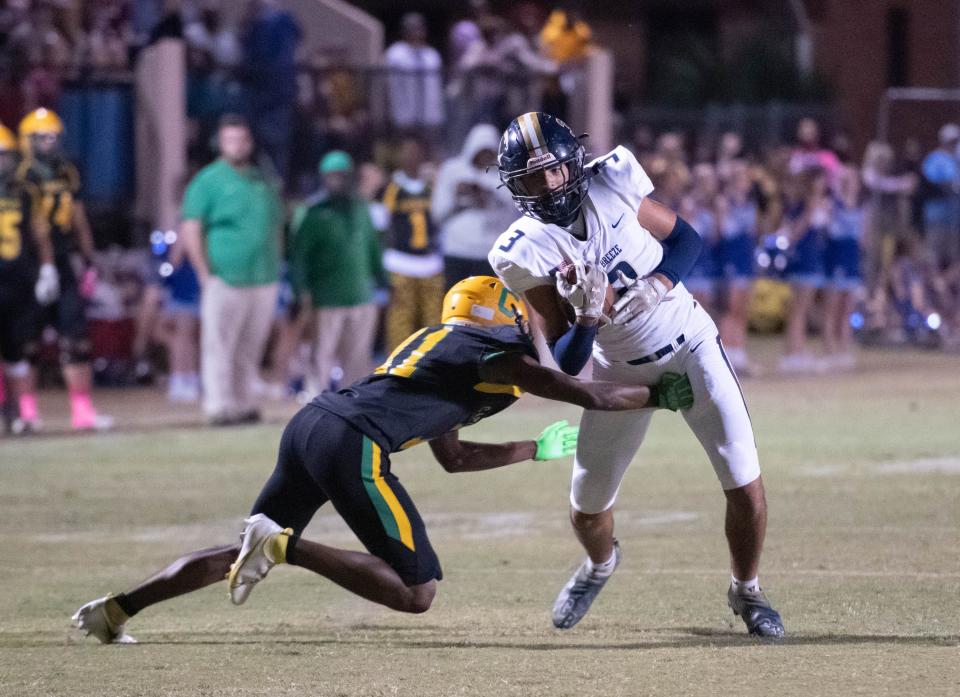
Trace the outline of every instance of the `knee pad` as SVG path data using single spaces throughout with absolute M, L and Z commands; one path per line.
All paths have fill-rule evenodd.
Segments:
M 92 357 L 92 348 L 90 340 L 85 337 L 61 337 L 59 343 L 61 364 L 66 365 L 86 363 L 90 361 Z

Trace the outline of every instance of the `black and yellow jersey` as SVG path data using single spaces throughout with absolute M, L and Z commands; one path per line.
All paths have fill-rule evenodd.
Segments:
M 424 186 L 417 193 L 413 193 L 393 179 L 385 187 L 380 198 L 382 204 L 389 214 L 389 227 L 386 247 L 406 254 L 423 255 L 435 253 L 437 249 L 437 230 L 430 217 L 431 192 L 429 186 Z
M 40 215 L 48 223 L 55 256 L 61 256 L 76 249 L 76 240 L 73 234 L 73 207 L 80 190 L 80 176 L 74 165 L 64 160 L 59 160 L 49 165 L 29 158 L 23 162 L 18 170 L 18 179 L 22 182 L 32 184 L 40 194 Z
M 0 282 L 6 286 L 32 282 L 36 278 L 37 263 L 36 252 L 31 227 L 34 217 L 39 214 L 40 198 L 39 193 L 33 185 L 28 183 L 16 183 L 8 186 L 0 186 Z
M 376 443 L 385 451 L 394 452 L 471 424 L 501 411 L 514 403 L 521 391 L 513 386 L 483 382 L 479 369 L 484 361 L 504 353 L 520 353 L 536 358 L 536 350 L 527 335 L 518 328 L 506 325 L 492 328 L 445 324 L 424 328 L 409 337 L 369 376 L 338 392 L 324 392 L 310 403 L 338 415 Z

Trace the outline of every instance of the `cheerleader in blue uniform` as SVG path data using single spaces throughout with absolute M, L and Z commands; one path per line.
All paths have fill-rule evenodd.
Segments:
M 838 179 L 837 195 L 834 200 L 833 213 L 827 231 L 828 235 L 824 252 L 825 288 L 825 311 L 823 333 L 826 367 L 836 369 L 850 369 L 856 366 L 852 328 L 850 321 L 856 292 L 862 284 L 861 261 L 861 243 L 865 226 L 865 210 L 862 204 L 859 171 L 852 166 L 842 170 Z
M 680 200 L 678 211 L 681 217 L 692 225 L 702 238 L 703 246 L 694 267 L 684 279 L 684 284 L 699 303 L 712 314 L 715 308 L 716 290 L 719 273 L 716 257 L 717 235 L 718 235 L 715 211 L 715 204 L 718 188 L 716 172 L 713 164 L 701 163 L 693 167 L 693 182 L 690 192 Z
M 792 300 L 787 322 L 786 351 L 780 362 L 780 369 L 785 372 L 814 372 L 822 367 L 817 358 L 808 352 L 806 340 L 808 314 L 824 281 L 823 255 L 827 231 L 832 215 L 834 202 L 830 194 L 826 172 L 821 169 L 813 169 L 796 176 L 798 180 L 793 183 L 801 186 L 801 197 L 787 206 L 785 214 L 786 230 L 790 243 L 786 276 L 791 288 Z
M 721 279 L 725 293 L 725 311 L 719 322 L 720 335 L 731 364 L 741 374 L 749 375 L 755 372 L 748 360 L 746 352 L 746 342 L 749 301 L 755 274 L 755 256 L 758 234 L 758 208 L 754 195 L 754 184 L 746 162 L 739 160 L 731 163 L 730 176 L 718 201 L 717 210 L 717 225 L 719 232 L 717 258 Z

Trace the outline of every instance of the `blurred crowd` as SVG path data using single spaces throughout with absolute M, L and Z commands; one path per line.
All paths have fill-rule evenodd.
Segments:
M 723 133 L 716 142 L 686 140 L 691 134 L 669 131 L 655 136 L 642 125 L 634 128 L 630 143 L 656 185 L 655 197 L 679 211 L 700 233 L 707 244 L 693 275 L 684 282 L 718 318 L 723 340 L 736 367 L 746 375 L 757 371 L 744 351 L 747 330 L 785 329 L 787 339 L 779 369 L 788 372 L 812 372 L 850 368 L 855 364 L 854 333 L 866 344 L 895 345 L 908 343 L 956 349 L 960 335 L 960 126 L 946 123 L 937 133 L 939 146 L 925 154 L 916 139 L 909 140 L 898 154 L 889 143 L 870 142 L 860 162 L 853 157 L 846 134 L 836 133 L 829 146 L 822 143 L 819 125 L 808 117 L 799 121 L 794 142 L 747 153 L 740 133 Z M 816 328 L 824 346 L 818 353 L 807 343 L 809 329 Z
M 69 3 L 52 0 L 8 0 L 0 10 L 0 114 L 4 123 L 16 123 L 22 115 L 39 107 L 56 108 L 64 80 L 84 77 L 114 75 L 129 69 L 135 39 L 130 16 L 131 7 L 129 0 L 99 0 L 95 2 Z
M 439 155 L 456 152 L 473 124 L 490 123 L 502 129 L 514 115 L 536 104 L 562 116 L 579 75 L 578 68 L 591 46 L 591 31 L 585 23 L 561 10 L 550 11 L 537 2 L 517 2 L 506 15 L 492 13 L 486 0 L 464 2 L 459 17 L 450 25 L 443 52 L 428 42 L 429 28 L 424 15 L 409 12 L 399 19 L 398 38 L 385 49 L 380 65 L 357 67 L 342 48 L 305 49 L 297 19 L 268 0 L 251 1 L 239 30 L 224 26 L 217 11 L 208 8 L 189 19 L 185 11 L 179 15 L 188 52 L 188 113 L 192 125 L 191 153 L 196 163 L 208 160 L 218 117 L 227 112 L 243 113 L 252 123 L 257 140 L 290 194 L 302 194 L 317 186 L 315 163 L 323 152 L 339 148 L 362 160 L 385 159 L 383 152 L 398 138 L 411 134 L 423 140 Z M 167 24 L 176 35 L 176 19 Z

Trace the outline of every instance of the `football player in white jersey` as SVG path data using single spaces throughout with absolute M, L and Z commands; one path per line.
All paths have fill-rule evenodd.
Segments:
M 500 237 L 489 254 L 490 264 L 509 288 L 525 296 L 533 318 L 562 370 L 577 375 L 592 357 L 594 379 L 649 384 L 666 371 L 686 373 L 694 389 L 694 405 L 681 413 L 707 453 L 727 499 L 725 530 L 731 555 L 731 580 L 727 602 L 754 636 L 781 638 L 784 624 L 759 587 L 758 566 L 766 528 L 766 504 L 751 422 L 737 379 L 723 351 L 715 324 L 680 281 L 696 262 L 702 244 L 697 232 L 671 210 L 649 198 L 654 186 L 631 152 L 621 146 L 587 164 L 581 139 L 561 120 L 541 112 L 530 112 L 513 120 L 502 136 L 498 154 L 499 175 L 523 215 Z M 623 475 L 644 438 L 653 410 L 616 413 L 584 411 L 571 484 L 571 523 L 588 557 L 563 589 L 553 608 L 554 625 L 569 629 L 581 619 L 620 561 L 620 547 L 614 536 L 613 508 Z

